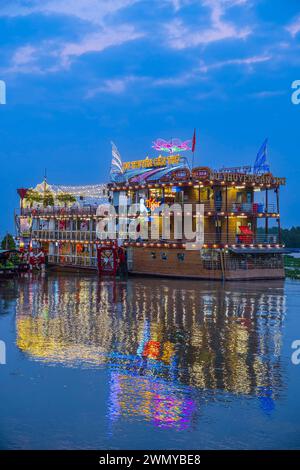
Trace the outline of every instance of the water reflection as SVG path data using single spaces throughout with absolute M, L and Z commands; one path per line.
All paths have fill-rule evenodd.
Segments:
M 125 282 L 108 280 L 101 282 L 95 278 L 60 275 L 28 280 L 20 284 L 16 309 L 17 335 L 17 346 L 34 360 L 74 367 L 105 367 L 109 372 L 109 400 L 107 411 L 111 424 L 120 419 L 143 419 L 163 428 L 185 429 L 189 427 L 199 410 L 199 400 L 211 401 L 222 392 L 223 397 L 240 394 L 258 397 L 263 411 L 271 414 L 282 385 L 282 369 L 280 356 L 282 329 L 285 311 L 285 299 L 282 282 L 272 282 L 269 289 L 260 283 L 227 284 L 224 288 L 220 283 L 132 278 Z

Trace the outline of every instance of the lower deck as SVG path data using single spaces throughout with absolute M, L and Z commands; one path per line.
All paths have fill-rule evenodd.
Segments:
M 283 255 L 274 253 L 250 254 L 236 254 L 224 249 L 209 249 L 195 250 L 176 249 L 140 248 L 135 247 L 127 249 L 128 265 L 129 273 L 158 276 L 190 278 L 218 280 L 240 280 L 263 279 L 282 279 L 285 277 L 283 261 Z
M 137 275 L 210 280 L 226 280 L 230 281 L 269 279 L 284 279 L 285 275 L 283 260 L 283 255 L 275 250 L 257 250 L 253 252 L 234 252 L 229 249 L 214 249 L 188 250 L 183 248 L 130 246 L 126 248 L 128 273 Z M 54 256 L 48 255 L 48 266 L 61 271 L 97 272 L 97 259 L 93 257 L 85 257 L 69 258 L 65 256 Z

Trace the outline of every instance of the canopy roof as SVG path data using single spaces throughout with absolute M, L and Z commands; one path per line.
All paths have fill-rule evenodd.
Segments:
M 20 252 L 19 250 L 15 249 L 7 249 L 3 250 L 0 250 L 0 256 L 3 255 L 7 254 L 8 253 L 16 252 Z
M 49 184 L 45 182 L 38 184 L 34 189 L 38 192 L 43 193 L 45 189 L 55 194 L 66 193 L 78 197 L 101 198 L 106 195 L 107 186 L 104 184 L 91 185 L 79 186 L 73 186 Z
M 229 247 L 229 251 L 230 251 L 236 254 L 286 254 L 291 253 L 291 250 L 290 250 L 286 248 L 251 248 L 233 247 Z

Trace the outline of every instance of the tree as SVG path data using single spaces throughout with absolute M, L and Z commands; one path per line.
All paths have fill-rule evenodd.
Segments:
M 8 233 L 5 235 L 1 243 L 1 248 L 5 250 L 6 249 L 14 249 L 16 248 L 14 239 L 12 235 Z
M 300 248 L 300 227 L 294 227 L 294 226 L 288 229 L 282 228 L 281 231 L 281 237 L 282 241 L 286 246 L 288 248 Z M 268 233 L 271 234 L 278 234 L 278 227 L 271 227 L 273 228 L 269 228 Z M 265 229 L 261 227 L 257 229 L 257 233 L 264 233 Z

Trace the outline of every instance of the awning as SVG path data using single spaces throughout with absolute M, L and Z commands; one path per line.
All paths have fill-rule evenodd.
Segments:
M 236 254 L 288 254 L 292 252 L 292 250 L 287 248 L 252 248 L 230 247 L 229 250 L 230 251 Z

